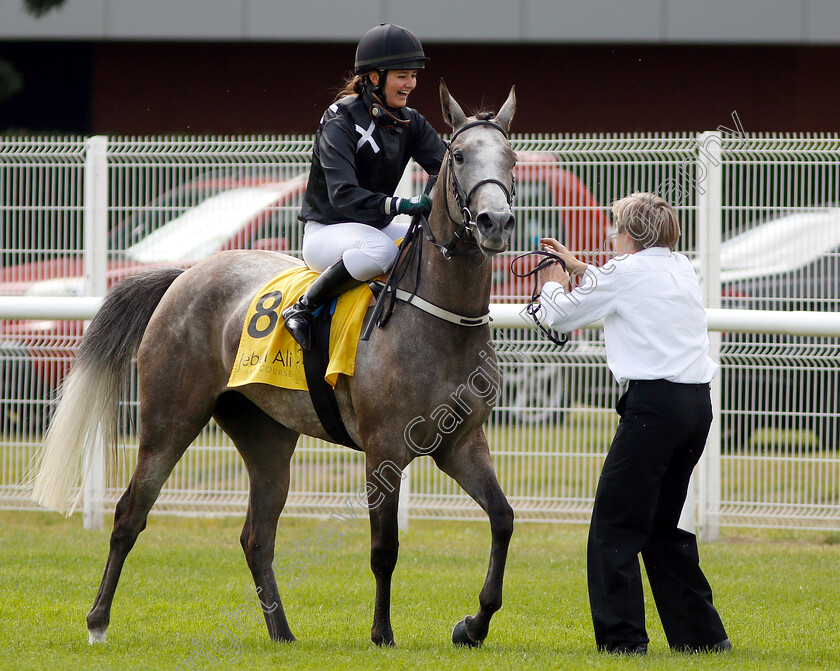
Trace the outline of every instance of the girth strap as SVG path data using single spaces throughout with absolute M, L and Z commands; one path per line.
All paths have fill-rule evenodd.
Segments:
M 332 442 L 362 451 L 351 438 L 343 421 L 333 387 L 324 379 L 329 361 L 329 351 L 330 329 L 336 300 L 335 299 L 317 311 L 312 324 L 311 349 L 303 352 L 303 364 L 310 396 L 317 415 Z

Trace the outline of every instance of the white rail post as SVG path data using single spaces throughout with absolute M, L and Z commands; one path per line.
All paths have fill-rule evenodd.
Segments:
M 409 499 L 411 491 L 411 472 L 410 474 L 411 465 L 409 464 L 403 469 L 398 502 L 398 528 L 401 530 L 408 530 L 409 526 Z
M 413 183 L 414 165 L 413 161 L 409 161 L 400 179 L 395 192 L 395 196 L 400 197 L 412 197 L 415 191 Z M 411 216 L 402 214 L 395 217 L 394 220 L 396 222 L 409 224 L 411 221 Z
M 698 248 L 701 268 L 701 286 L 705 308 L 719 309 L 721 305 L 720 254 L 722 230 L 722 181 L 721 132 L 703 132 L 698 138 L 698 176 L 695 184 L 697 201 Z M 699 491 L 697 513 L 698 535 L 701 541 L 716 541 L 719 536 L 719 516 L 721 489 L 721 377 L 719 373 L 711 383 L 713 419 L 704 453 L 699 465 Z M 721 336 L 720 332 L 709 332 L 710 356 L 715 362 L 720 363 Z
M 685 501 L 678 522 L 678 527 L 691 533 L 695 533 L 697 525 L 696 518 L 696 500 L 695 491 L 697 487 L 697 483 L 696 472 L 693 472 L 690 478 Z
M 409 524 L 409 500 L 411 489 L 410 464 L 403 471 L 398 503 L 398 528 L 401 530 L 408 530 Z M 398 184 L 395 194 L 400 197 L 411 197 L 414 192 L 413 179 L 414 169 L 414 165 L 411 160 L 407 165 Z M 393 221 L 409 224 L 412 218 L 407 215 L 397 215 Z
M 84 246 L 85 292 L 87 296 L 105 296 L 107 287 L 108 190 L 107 149 L 108 139 L 104 136 L 95 136 L 85 139 L 84 199 Z M 83 517 L 85 529 L 102 529 L 104 525 L 103 494 L 105 477 L 104 452 L 101 433 L 97 434 L 98 444 L 86 469 L 83 490 Z

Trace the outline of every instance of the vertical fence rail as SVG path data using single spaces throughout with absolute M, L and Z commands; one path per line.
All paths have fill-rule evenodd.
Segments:
M 836 196 L 840 182 L 840 136 L 751 136 L 734 139 L 709 133 L 653 135 L 519 136 L 512 139 L 520 160 L 517 169 L 516 230 L 510 251 L 493 260 L 493 303 L 523 303 L 532 286 L 511 276 L 508 264 L 517 252 L 534 249 L 537 237 L 549 234 L 598 265 L 610 255 L 603 245 L 611 228 L 609 203 L 632 191 L 657 191 L 675 205 L 683 228 L 679 250 L 694 262 L 703 280 L 707 306 L 838 311 L 839 241 L 832 237 L 840 228 Z M 299 255 L 302 231 L 296 217 L 307 170 L 312 137 L 253 137 L 237 138 L 92 138 L 85 140 L 0 139 L 0 250 L 3 260 L 0 294 L 42 296 L 99 293 L 81 268 L 99 283 L 106 274 L 151 264 L 186 264 L 224 247 L 275 249 Z M 715 388 L 716 424 L 697 478 L 697 525 L 702 538 L 716 538 L 720 526 L 741 525 L 840 528 L 840 419 L 837 339 L 727 333 L 711 339 L 723 366 Z M 500 480 L 520 519 L 587 522 L 600 468 L 614 430 L 617 389 L 606 366 L 603 336 L 599 330 L 579 330 L 561 352 L 530 329 L 516 328 L 493 331 L 502 379 L 497 403 L 486 429 Z M 0 508 L 32 508 L 21 483 L 48 418 L 49 400 L 77 346 L 82 327 L 78 321 L 0 321 Z M 164 487 L 154 510 L 182 514 L 243 514 L 247 501 L 247 475 L 230 441 L 212 422 L 191 446 Z M 295 456 L 287 512 L 294 515 L 319 515 L 343 509 L 364 480 L 363 456 L 327 443 L 303 437 Z M 416 518 L 482 518 L 484 513 L 426 457 L 414 461 L 400 511 Z M 109 475 L 104 488 L 105 506 L 111 509 L 127 484 L 138 454 L 134 431 L 125 432 L 118 471 Z M 137 375 L 131 379 L 121 411 L 128 426 L 137 421 Z M 416 168 L 400 186 L 402 196 L 419 193 L 426 179 Z M 794 230 L 794 243 L 771 245 L 766 239 Z M 96 242 L 85 242 L 97 222 Z M 107 248 L 107 266 L 103 271 L 101 251 Z M 189 233 L 197 220 L 202 234 Z
M 107 290 L 108 186 L 107 137 L 97 136 L 86 140 L 85 147 L 86 156 L 84 178 L 85 183 L 84 220 L 84 250 L 85 296 L 104 296 Z M 84 529 L 103 529 L 104 520 L 103 499 L 105 476 L 104 446 L 93 452 L 90 463 L 86 464 L 87 477 L 85 481 L 83 496 L 83 511 Z M 99 444 L 103 445 L 103 438 L 100 433 L 96 439 Z
M 720 261 L 721 235 L 722 177 L 721 136 L 720 132 L 706 132 L 698 137 L 698 244 L 701 286 L 704 304 L 707 308 L 718 309 L 721 305 Z M 712 382 L 712 403 L 713 419 L 705 449 L 698 468 L 698 486 L 699 492 L 697 514 L 698 535 L 703 540 L 709 541 L 718 539 L 719 526 L 717 517 L 720 497 L 720 482 L 721 396 L 720 377 L 716 376 Z M 710 358 L 720 363 L 721 335 L 717 332 L 709 332 Z

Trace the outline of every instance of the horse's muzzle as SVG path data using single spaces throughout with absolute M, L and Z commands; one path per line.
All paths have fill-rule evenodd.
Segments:
M 487 210 L 478 214 L 475 219 L 475 225 L 479 244 L 486 253 L 498 253 L 504 251 L 510 238 L 516 222 L 516 218 L 510 210 L 494 211 Z

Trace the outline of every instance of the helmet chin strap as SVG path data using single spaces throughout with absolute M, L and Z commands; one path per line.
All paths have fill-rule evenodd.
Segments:
M 365 77 L 365 84 L 374 101 L 370 108 L 370 114 L 375 123 L 380 126 L 391 127 L 396 129 L 407 127 L 410 122 L 408 119 L 402 119 L 393 114 L 384 101 L 384 88 L 387 75 L 387 70 L 379 70 L 379 85 L 375 87 L 368 76 Z
M 370 78 L 369 74 L 364 75 L 364 82 L 367 89 L 369 91 L 381 101 L 384 97 L 384 88 L 387 75 L 387 70 L 377 70 L 379 77 L 379 85 L 374 85 Z

